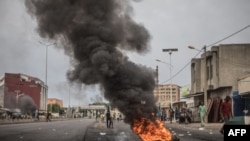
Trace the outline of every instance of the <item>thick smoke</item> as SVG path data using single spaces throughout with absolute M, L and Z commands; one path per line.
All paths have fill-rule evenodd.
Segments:
M 26 6 L 30 14 L 37 20 L 38 26 L 38 31 L 41 37 L 60 42 L 65 51 L 74 61 L 72 64 L 74 66 L 74 70 L 67 73 L 68 79 L 74 82 L 84 83 L 85 85 L 100 84 L 104 90 L 104 97 L 108 100 L 125 115 L 125 120 L 127 123 L 131 123 L 133 119 L 142 117 L 151 118 L 153 113 L 155 113 L 157 109 L 154 102 L 153 90 L 155 85 L 153 70 L 129 61 L 127 57 L 120 51 L 135 51 L 139 53 L 146 53 L 149 49 L 149 44 L 150 36 L 148 32 L 143 26 L 136 23 L 132 20 L 130 16 L 132 8 L 127 0 L 26 0 Z
M 23 113 L 29 114 L 33 114 L 37 108 L 37 107 L 35 103 L 31 97 L 27 95 L 23 95 L 25 96 L 21 96 L 18 103 L 18 107 L 20 108 Z
M 10 108 L 10 110 L 15 111 L 15 109 L 20 109 L 22 113 L 29 114 L 30 114 L 34 113 L 37 108 L 36 104 L 35 103 L 31 97 L 27 95 L 22 95 L 17 98 L 17 95 L 15 93 L 11 92 L 10 93 L 6 87 L 5 93 L 7 93 L 5 97 L 5 103 L 6 101 L 5 106 Z

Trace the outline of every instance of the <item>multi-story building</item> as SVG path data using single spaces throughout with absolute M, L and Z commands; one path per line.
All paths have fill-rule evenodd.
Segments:
M 169 109 L 169 108 L 171 104 L 171 94 L 172 96 L 172 106 L 173 104 L 174 103 L 180 101 L 180 89 L 181 87 L 177 85 L 173 84 L 159 84 L 158 73 L 158 66 L 156 66 L 155 77 L 155 79 L 156 85 L 153 92 L 154 96 L 156 99 L 156 105 L 160 107 L 161 108 Z M 172 88 L 172 92 L 171 90 Z M 175 108 L 174 106 L 173 108 Z
M 58 99 L 54 98 L 48 98 L 48 102 L 47 100 L 48 104 L 58 104 L 62 109 L 63 105 L 63 100 Z
M 155 96 L 157 101 L 156 102 L 157 106 L 160 106 L 162 108 L 167 108 L 167 110 L 170 106 L 171 102 L 171 94 L 172 96 L 172 105 L 175 102 L 180 101 L 180 86 L 173 84 L 158 84 L 160 85 L 156 85 L 156 86 L 153 93 L 154 93 L 154 97 Z M 171 90 L 172 87 L 172 92 Z
M 35 108 L 39 110 L 46 110 L 47 100 L 47 95 L 48 97 L 47 91 L 48 89 L 44 82 L 37 78 L 23 74 L 17 73 L 5 73 L 0 79 L 0 106 L 4 108 L 14 109 L 18 108 L 20 109 L 20 102 L 31 102 L 28 104 L 34 104 Z
M 204 101 L 204 91 L 208 92 L 207 93 L 208 113 L 209 111 L 208 120 L 210 122 L 217 122 L 219 119 L 219 108 L 221 101 L 227 96 L 232 96 L 233 109 L 235 116 L 243 114 L 243 109 L 247 107 L 238 103 L 241 103 L 235 98 L 239 97 L 239 79 L 246 75 L 250 74 L 250 44 L 221 44 L 223 45 L 213 46 L 212 48 L 201 55 L 201 58 L 196 58 L 192 59 L 191 64 L 191 93 L 186 97 L 191 97 L 195 100 L 193 105 L 198 105 L 199 101 Z

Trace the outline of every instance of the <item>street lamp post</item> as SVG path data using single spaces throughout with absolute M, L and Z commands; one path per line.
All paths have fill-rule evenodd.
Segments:
M 44 43 L 39 41 L 39 43 L 45 46 L 46 46 L 46 62 L 45 75 L 45 83 L 47 86 L 47 74 L 48 60 L 48 47 L 56 44 L 54 43 L 48 44 L 44 44 Z
M 204 86 L 204 104 L 207 108 L 208 105 L 207 104 L 207 70 L 206 55 L 207 57 L 206 52 L 206 47 L 205 45 L 202 49 L 204 50 L 204 67 L 205 65 L 204 70 L 204 83 L 205 81 Z M 196 49 L 196 48 L 192 46 L 188 46 L 188 48 L 198 50 L 196 51 L 200 51 L 202 50 Z M 206 113 L 205 115 L 205 123 L 209 122 L 208 121 L 208 118 Z
M 47 111 L 47 103 L 48 93 L 47 78 L 48 64 L 48 47 L 56 44 L 54 43 L 48 44 L 42 43 L 44 42 L 39 41 L 39 43 L 45 46 L 46 46 L 46 55 L 45 70 L 45 82 L 46 90 L 45 88 L 46 92 L 46 98 L 45 107 L 45 111 Z
M 167 65 L 171 68 L 172 66 L 168 63 L 164 61 L 157 59 L 155 60 L 158 62 L 163 63 Z M 160 98 L 159 89 L 159 83 L 157 79 L 157 82 L 158 88 L 157 88 L 159 96 Z M 165 103 L 166 102 L 163 102 L 163 108 Z M 158 75 L 158 71 L 157 74 Z M 157 77 L 158 77 L 159 76 L 157 76 Z M 160 99 L 160 101 L 161 101 L 161 100 Z
M 176 48 L 170 48 L 168 49 L 164 49 L 161 51 L 165 52 L 169 52 L 170 58 L 170 108 L 172 108 L 172 68 L 171 65 L 172 67 L 171 62 L 171 56 L 172 52 L 175 52 L 179 50 Z

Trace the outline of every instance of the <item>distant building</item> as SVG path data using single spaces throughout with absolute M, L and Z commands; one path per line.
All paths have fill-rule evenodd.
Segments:
M 153 93 L 156 100 L 156 106 L 158 106 L 160 108 L 169 108 L 171 104 L 171 92 L 172 94 L 172 105 L 174 106 L 173 103 L 181 101 L 180 100 L 180 89 L 181 87 L 177 85 L 173 84 L 159 84 L 159 81 L 158 66 L 156 66 L 155 77 L 156 86 L 155 87 Z M 171 90 L 172 88 L 172 92 Z M 174 108 L 176 107 L 172 107 Z
M 63 100 L 58 99 L 54 98 L 48 98 L 48 104 L 57 104 L 61 107 L 63 107 Z
M 168 84 L 159 84 L 161 85 L 156 85 L 156 86 L 153 93 L 154 93 L 154 95 L 157 101 L 156 100 L 156 105 L 162 108 L 169 108 L 171 103 L 171 87 L 172 89 L 172 105 L 175 101 L 176 102 L 180 101 L 180 86 L 173 84 L 172 85 Z
M 19 102 L 27 102 L 27 104 L 34 104 L 35 108 L 41 110 L 46 110 L 47 100 L 47 87 L 44 83 L 44 82 L 39 79 L 38 78 L 23 74 L 19 73 L 6 73 L 1 77 L 0 78 L 0 106 L 4 108 L 14 109 L 19 108 L 20 104 L 23 104 Z M 30 105 L 25 105 L 28 106 Z

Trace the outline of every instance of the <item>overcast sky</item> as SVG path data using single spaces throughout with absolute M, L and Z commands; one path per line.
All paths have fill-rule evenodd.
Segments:
M 212 45 L 218 41 L 249 25 L 250 25 L 250 0 L 169 0 L 134 0 L 140 2 L 131 2 L 133 9 L 132 18 L 138 23 L 143 25 L 149 32 L 152 38 L 150 42 L 151 50 L 145 54 L 128 53 L 129 59 L 135 63 L 144 65 L 154 69 L 159 65 L 159 82 L 162 84 L 170 83 L 170 74 L 169 65 L 155 61 L 158 59 L 170 64 L 170 57 L 168 53 L 161 51 L 165 48 L 178 48 L 178 52 L 173 52 L 171 56 L 171 62 L 173 66 L 172 73 L 172 83 L 176 84 L 180 86 L 190 84 L 191 80 L 190 67 L 189 62 L 199 52 L 187 48 L 188 44 L 200 49 L 205 45 Z M 22 73 L 33 76 L 45 81 L 46 63 L 46 55 L 45 44 L 50 44 L 39 37 L 36 31 L 36 22 L 27 14 L 23 0 L 0 0 L 0 49 L 0 73 L 1 77 L 5 73 Z M 48 55 L 48 75 L 49 97 L 61 99 L 64 101 L 64 106 L 69 105 L 69 100 L 71 105 L 86 104 L 101 100 L 99 91 L 97 86 L 88 87 L 84 86 L 80 89 L 76 87 L 69 88 L 66 77 L 67 70 L 70 69 L 69 58 L 64 54 L 63 50 L 58 49 L 53 46 L 49 46 Z M 250 43 L 250 27 L 237 34 L 216 44 Z

